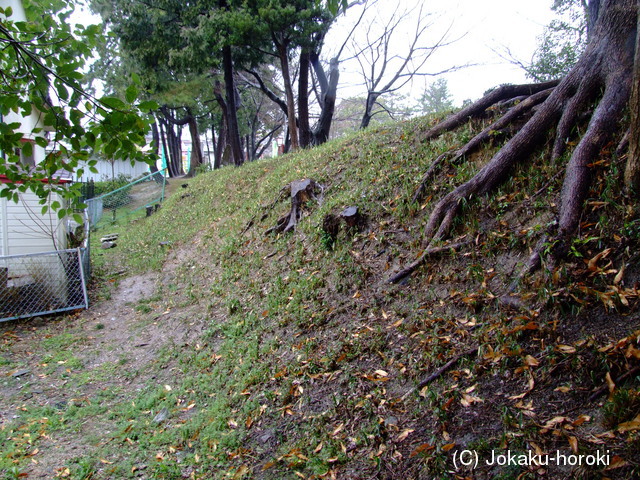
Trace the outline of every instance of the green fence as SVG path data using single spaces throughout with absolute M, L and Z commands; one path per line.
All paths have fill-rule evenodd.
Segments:
M 164 199 L 166 183 L 166 169 L 147 175 L 126 185 L 94 198 L 86 200 L 88 214 L 90 226 L 94 229 L 127 222 L 133 219 L 146 216 L 159 207 Z

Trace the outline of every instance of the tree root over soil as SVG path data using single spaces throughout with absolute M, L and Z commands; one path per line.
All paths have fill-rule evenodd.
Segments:
M 505 114 L 456 152 L 448 152 L 435 159 L 414 195 L 414 200 L 418 201 L 441 163 L 448 157 L 453 162 L 459 162 L 491 136 L 491 132 L 503 129 L 525 115 L 536 111 L 490 161 L 471 179 L 448 193 L 434 206 L 426 225 L 423 241 L 425 253 L 436 248 L 435 243 L 443 240 L 449 233 L 463 200 L 487 194 L 507 179 L 512 168 L 519 162 L 525 160 L 543 140 L 549 130 L 555 128 L 555 136 L 550 161 L 555 163 L 564 153 L 569 135 L 577 122 L 597 104 L 590 116 L 589 125 L 572 154 L 566 166 L 556 228 L 547 234 L 554 246 L 551 256 L 552 264 L 564 256 L 578 227 L 582 210 L 590 184 L 591 164 L 620 127 L 619 123 L 630 96 L 633 64 L 637 4 L 632 0 L 606 1 L 602 3 L 588 46 L 578 62 L 562 81 L 528 85 L 508 85 L 497 88 L 478 101 L 427 131 L 422 141 L 427 141 L 455 128 L 472 118 L 482 116 L 490 109 L 506 103 L 512 105 Z M 540 267 L 540 246 L 531 258 L 527 272 Z M 394 282 L 406 277 L 405 269 L 389 281 Z
M 442 366 L 421 381 L 418 385 L 407 392 L 402 398 L 404 401 L 412 392 L 420 390 L 441 376 L 452 368 L 462 359 L 469 356 L 477 354 L 479 346 L 475 346 L 460 353 L 454 357 Z

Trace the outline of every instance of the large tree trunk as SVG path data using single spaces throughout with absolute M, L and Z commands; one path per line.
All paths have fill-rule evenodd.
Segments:
M 634 62 L 632 95 L 630 101 L 630 129 L 628 158 L 625 171 L 625 186 L 639 194 L 640 190 L 640 15 L 638 15 L 636 33 L 636 47 Z
M 312 65 L 321 88 L 321 96 L 320 100 L 321 112 L 316 126 L 313 132 L 313 141 L 316 146 L 325 143 L 329 138 L 332 121 L 335 110 L 335 104 L 337 96 L 337 87 L 339 79 L 339 63 L 337 58 L 331 59 L 329 70 L 329 76 L 327 77 L 320 63 L 318 54 L 314 52 L 310 55 Z
M 428 250 L 447 235 L 463 200 L 488 193 L 505 180 L 515 164 L 528 158 L 550 129 L 557 129 L 551 160 L 556 162 L 564 152 L 569 134 L 580 117 L 591 109 L 594 100 L 601 94 L 588 127 L 568 161 L 558 214 L 554 258 L 560 258 L 565 253 L 568 242 L 575 233 L 590 184 L 590 174 L 595 159 L 617 129 L 630 95 L 636 35 L 637 15 L 636 0 L 604 0 L 592 6 L 594 26 L 588 46 L 576 65 L 537 109 L 535 113 L 486 165 L 470 180 L 453 190 L 438 202 L 431 213 L 424 232 L 424 240 Z M 484 111 L 495 103 L 489 101 L 505 89 L 498 89 L 426 134 L 430 138 L 458 125 L 468 113 Z M 539 265 L 539 251 L 532 258 L 530 267 Z M 548 84 L 542 84 L 535 90 L 540 91 L 550 88 Z M 512 88 L 518 92 L 520 96 L 522 88 Z

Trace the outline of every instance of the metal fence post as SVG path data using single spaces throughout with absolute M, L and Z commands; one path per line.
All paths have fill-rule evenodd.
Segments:
M 82 254 L 82 248 L 77 248 L 78 261 L 79 265 L 79 271 L 81 279 L 81 282 L 84 299 L 85 304 L 85 308 L 89 308 L 89 302 L 88 295 L 86 278 L 85 274 L 84 261 Z

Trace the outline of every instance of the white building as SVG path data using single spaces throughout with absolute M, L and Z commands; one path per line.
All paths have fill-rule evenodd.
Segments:
M 66 237 L 65 220 L 59 220 L 56 213 L 51 211 L 43 216 L 38 196 L 29 191 L 20 194 L 18 203 L 3 197 L 0 201 L 0 255 L 11 255 L 32 253 L 57 250 L 66 248 Z M 43 161 L 46 154 L 44 149 L 36 144 L 35 137 L 43 133 L 34 134 L 35 129 L 40 128 L 45 130 L 40 118 L 42 114 L 34 108 L 29 116 L 24 116 L 19 113 L 12 112 L 5 116 L 0 116 L 0 123 L 21 123 L 22 142 L 32 144 L 32 154 L 26 157 L 21 149 L 21 162 L 25 168 L 31 168 Z M 26 13 L 20 0 L 0 0 L 0 7 L 4 8 L 11 7 L 13 12 L 10 18 L 14 21 L 26 21 Z M 52 195 L 48 203 L 56 201 L 62 204 L 62 200 L 56 195 Z M 8 182 L 7 178 L 0 176 L 0 186 Z
M 132 179 L 135 179 L 147 174 L 150 172 L 149 165 L 143 162 L 136 162 L 132 165 L 129 160 L 114 159 L 113 161 L 103 160 L 99 159 L 95 165 L 97 173 L 91 172 L 87 166 L 80 165 L 84 170 L 84 174 L 80 177 L 75 178 L 76 181 L 83 182 L 88 182 L 92 180 L 95 182 L 112 180 L 122 176 Z

